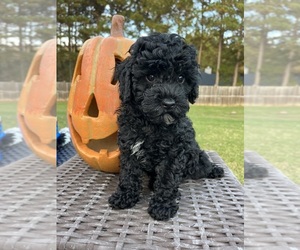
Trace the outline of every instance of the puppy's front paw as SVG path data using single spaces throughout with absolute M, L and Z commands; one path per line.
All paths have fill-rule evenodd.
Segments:
M 139 201 L 139 195 L 137 194 L 121 192 L 117 192 L 115 193 L 109 197 L 108 201 L 112 208 L 119 209 L 131 208 L 132 207 Z
M 214 166 L 211 171 L 208 175 L 208 178 L 219 178 L 224 176 L 224 169 L 222 167 Z
M 149 209 L 148 207 L 148 212 L 151 217 L 156 220 L 164 220 L 164 221 L 174 217 L 177 212 L 179 207 L 178 204 L 177 205 L 175 201 L 171 201 L 164 203 L 160 203 L 150 202 Z

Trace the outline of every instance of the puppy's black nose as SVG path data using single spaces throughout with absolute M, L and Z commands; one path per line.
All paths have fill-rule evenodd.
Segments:
M 165 108 L 172 108 L 175 104 L 175 100 L 171 98 L 167 98 L 163 99 L 162 103 Z

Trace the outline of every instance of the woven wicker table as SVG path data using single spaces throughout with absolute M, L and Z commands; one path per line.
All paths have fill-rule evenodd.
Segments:
M 268 176 L 264 178 L 250 179 L 245 179 L 244 187 L 245 191 L 245 249 L 265 250 L 266 249 L 270 250 L 275 249 L 281 250 L 288 249 L 300 249 L 300 188 L 286 177 L 263 158 L 255 152 L 245 152 L 245 161 L 252 164 L 266 168 L 268 171 Z
M 107 199 L 115 191 L 118 180 L 118 175 L 104 173 L 92 169 L 76 155 L 58 168 L 57 190 L 57 207 L 58 211 L 57 232 L 57 249 L 181 249 L 243 249 L 243 229 L 243 191 L 242 187 L 218 155 L 213 152 L 209 152 L 213 161 L 224 167 L 226 174 L 224 178 L 216 180 L 206 179 L 195 181 L 187 180 L 180 187 L 182 196 L 180 202 L 180 208 L 176 217 L 166 222 L 155 221 L 148 215 L 147 210 L 149 198 L 149 191 L 145 187 L 143 194 L 143 198 L 133 209 L 119 210 L 114 210 L 109 207 Z
M 56 249 L 56 171 L 54 167 L 46 163 L 42 160 L 33 155 L 29 156 L 0 168 L 0 250 L 17 249 L 23 250 L 26 249 L 47 250 Z

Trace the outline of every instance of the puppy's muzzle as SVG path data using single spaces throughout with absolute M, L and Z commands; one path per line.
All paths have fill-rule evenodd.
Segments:
M 165 109 L 169 109 L 173 108 L 175 104 L 175 100 L 172 98 L 166 98 L 162 100 L 162 104 Z
M 162 124 L 169 125 L 174 124 L 180 117 L 184 117 L 189 108 L 187 97 L 182 87 L 171 84 L 163 84 L 161 85 L 156 85 L 148 89 L 144 92 L 143 99 L 142 104 L 141 102 L 143 112 L 148 119 L 154 123 L 158 124 Z

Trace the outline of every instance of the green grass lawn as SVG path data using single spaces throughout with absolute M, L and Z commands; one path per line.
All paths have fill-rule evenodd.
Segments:
M 67 102 L 58 101 L 56 106 L 57 112 L 58 126 L 60 129 L 68 126 L 67 121 Z
M 299 156 L 300 142 L 300 107 L 245 107 L 245 117 L 244 121 L 245 125 L 245 150 L 252 150 L 257 152 L 273 165 L 279 169 L 287 176 L 296 183 L 300 184 L 300 160 Z
M 3 130 L 10 128 L 15 127 L 18 125 L 17 120 L 17 102 L 15 101 L 0 101 L 0 114 L 2 121 Z
M 188 115 L 191 119 L 196 132 L 196 138 L 202 149 L 207 150 L 216 151 L 225 162 L 226 164 L 232 171 L 242 184 L 244 180 L 244 152 L 243 154 L 244 146 L 244 127 L 243 120 L 244 116 L 243 111 L 243 107 L 200 106 L 194 106 L 192 106 Z

